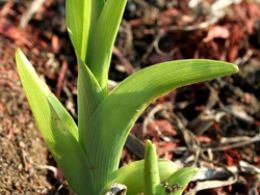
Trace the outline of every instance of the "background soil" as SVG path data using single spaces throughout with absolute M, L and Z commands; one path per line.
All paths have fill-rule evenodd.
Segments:
M 119 82 L 127 76 L 141 68 L 164 61 L 191 58 L 204 58 L 224 60 L 236 63 L 240 68 L 240 72 L 236 75 L 196 85 L 180 88 L 161 98 L 152 104 L 139 119 L 133 129 L 122 155 L 122 165 L 143 157 L 143 140 L 150 137 L 157 146 L 158 154 L 162 157 L 175 160 L 185 165 L 195 165 L 201 169 L 200 174 L 188 188 L 186 194 L 259 194 L 260 138 L 260 6 L 256 1 L 242 1 L 228 5 L 222 5 L 221 9 L 216 8 L 216 1 L 210 0 L 201 1 L 151 0 L 129 0 L 126 9 L 114 50 L 110 74 L 111 83 Z M 65 22 L 64 0 L 46 0 L 23 28 L 19 27 L 24 15 L 29 12 L 31 1 L 10 1 L 0 1 L 0 187 L 0 194 L 68 194 L 72 193 L 69 189 L 60 172 L 44 144 L 35 124 L 26 100 L 17 74 L 13 57 L 16 48 L 21 47 L 35 67 L 37 71 L 64 104 L 76 120 L 76 85 L 77 67 L 73 50 L 66 31 Z M 190 6 L 192 2 L 202 2 L 194 6 Z M 209 186 L 206 182 L 211 182 Z

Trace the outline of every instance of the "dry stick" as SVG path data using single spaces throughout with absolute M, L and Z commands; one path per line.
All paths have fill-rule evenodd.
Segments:
M 260 141 L 260 134 L 255 135 L 257 136 L 252 137 L 248 137 L 242 136 L 244 137 L 232 138 L 228 143 L 226 140 L 225 144 L 230 144 L 214 148 L 210 147 L 205 148 L 201 148 L 195 137 L 192 136 L 195 136 L 188 130 L 187 130 L 181 122 L 180 119 L 177 118 L 178 125 L 182 132 L 183 133 L 186 144 L 188 147 L 188 149 L 192 151 L 192 149 L 196 148 L 197 153 L 196 154 L 195 162 L 197 162 L 199 157 L 198 155 L 202 153 L 200 152 L 204 152 L 209 150 L 213 152 L 219 151 L 223 151 L 228 150 L 234 148 L 242 147 Z M 181 148 L 175 148 L 174 151 L 185 151 L 187 148 L 179 147 Z M 190 144 L 190 138 L 193 137 L 193 143 L 194 144 Z M 236 141 L 236 143 L 233 142 Z
M 196 193 L 197 192 L 203 190 L 209 189 L 222 187 L 231 185 L 237 182 L 237 177 L 234 177 L 227 180 L 223 181 L 216 180 L 210 181 L 197 182 L 197 184 L 195 188 L 184 194 L 187 195 L 195 195 Z
M 43 165 L 33 164 L 35 165 L 37 169 L 51 171 L 53 174 L 56 179 L 58 176 L 58 169 L 56 167 L 49 165 Z
M 152 121 L 154 121 L 154 118 L 155 114 L 164 109 L 163 105 L 161 104 L 157 104 L 156 106 L 151 109 L 151 110 L 147 115 L 144 120 L 142 127 L 142 132 L 144 136 L 147 132 L 147 128 L 148 124 Z
M 226 145 L 212 148 L 213 147 L 201 148 L 202 153 L 203 152 L 207 152 L 206 151 L 210 150 L 214 152 L 215 151 L 223 151 L 228 150 L 234 148 L 242 147 L 253 143 L 258 142 L 260 141 L 260 134 L 255 135 L 257 136 L 251 137 L 246 137 L 248 138 L 246 141 L 244 136 L 240 138 L 242 139 L 241 140 L 236 142 L 237 143 L 232 143 L 232 141 L 228 143 L 225 143 L 230 145 Z M 182 152 L 187 150 L 187 148 L 185 147 L 177 147 L 179 148 L 175 148 L 174 151 Z M 241 141 L 242 140 L 244 141 Z
M 31 20 L 32 16 L 38 11 L 44 2 L 46 0 L 34 0 L 31 4 L 30 6 L 24 14 L 22 15 L 20 23 L 20 28 L 25 28 L 30 20 Z
M 253 143 L 258 142 L 260 141 L 260 134 L 255 135 L 257 136 L 251 137 L 247 137 L 248 139 L 246 140 L 244 136 L 240 138 L 242 139 L 236 143 L 234 143 L 232 144 L 233 141 L 229 142 L 229 145 L 227 145 L 211 148 L 213 147 L 201 148 L 201 152 L 205 152 L 209 150 L 213 152 L 219 151 L 223 151 L 231 149 L 245 146 Z M 187 147 L 178 147 L 173 150 L 175 152 L 182 152 L 187 151 Z M 228 144 L 227 142 L 226 144 Z M 244 141 L 241 141 L 242 140 Z
M 165 34 L 166 33 L 164 33 L 161 31 L 160 30 L 158 34 L 157 34 L 155 39 L 152 44 L 153 44 L 153 47 L 157 53 L 163 56 L 172 56 L 178 49 L 177 47 L 172 49 L 168 52 L 165 52 L 160 49 L 159 44 L 160 40 L 162 39 Z
M 57 86 L 56 91 L 56 96 L 60 97 L 62 89 L 63 84 L 66 74 L 68 68 L 68 64 L 66 60 L 64 60 L 62 64 L 61 70 L 59 74 Z
M 187 147 L 190 152 L 191 150 L 194 154 L 194 161 L 193 163 L 194 165 L 198 163 L 200 154 L 201 152 L 201 148 L 197 139 L 196 140 L 196 136 L 188 129 L 185 126 L 180 119 L 176 116 L 177 125 L 180 130 L 182 133 Z
M 0 19 L 6 16 L 10 11 L 14 3 L 14 1 L 7 1 L 2 7 L 0 11 Z
M 202 148 L 202 151 L 212 150 L 213 151 L 222 151 L 229 150 L 229 149 L 241 147 L 247 145 L 260 141 L 260 134 L 258 134 L 255 136 L 251 138 L 249 136 L 248 139 L 249 140 L 239 141 L 236 143 L 235 143 L 228 145 L 218 147 L 214 148 Z

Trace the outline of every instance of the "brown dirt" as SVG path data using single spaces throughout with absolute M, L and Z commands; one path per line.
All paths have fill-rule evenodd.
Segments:
M 42 139 L 38 132 L 34 122 L 28 105 L 18 77 L 13 58 L 15 48 L 10 41 L 0 37 L 0 48 L 1 52 L 0 56 L 1 60 L 0 71 L 0 132 L 0 194 L 45 194 L 50 190 L 51 186 L 46 178 L 47 174 L 47 170 L 42 167 L 47 164 L 47 149 L 44 144 Z

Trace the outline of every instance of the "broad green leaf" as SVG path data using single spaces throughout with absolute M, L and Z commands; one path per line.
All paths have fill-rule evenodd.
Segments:
M 107 88 L 108 76 L 108 72 L 114 43 L 122 17 L 127 0 L 107 0 L 102 10 L 97 22 L 94 30 L 91 34 L 88 54 L 86 63 L 90 68 L 97 79 L 102 89 L 106 92 Z
M 45 83 L 39 79 L 34 69 L 21 50 L 17 50 L 16 55 L 16 61 L 19 74 L 28 100 L 40 131 L 48 147 L 59 166 L 62 168 L 64 174 L 72 188 L 77 192 L 84 194 L 84 182 L 90 182 L 87 176 L 89 171 L 86 168 L 86 162 L 85 155 L 82 148 L 78 142 L 78 130 L 76 125 L 72 118 L 55 96 L 50 91 Z
M 78 117 L 79 133 L 80 143 L 83 143 L 82 138 L 83 131 L 87 132 L 87 120 L 91 114 L 92 114 L 99 104 L 103 99 L 103 96 L 102 91 L 96 79 L 88 67 L 79 59 L 78 62 L 79 62 L 78 67 L 79 67 L 78 76 L 77 86 L 78 90 Z
M 131 128 L 144 109 L 148 106 L 148 104 L 160 96 L 175 88 L 190 84 L 212 79 L 217 77 L 231 74 L 237 72 L 238 70 L 237 66 L 229 63 L 217 61 L 196 59 L 198 60 L 182 60 L 170 62 L 166 62 L 143 69 L 130 76 L 115 88 L 103 101 L 98 107 L 89 119 L 87 123 L 88 127 L 88 131 L 83 137 L 83 145 L 86 146 L 85 150 L 88 156 L 92 155 L 92 157 L 88 163 L 97 168 L 93 172 L 95 181 L 98 181 L 97 185 L 103 186 L 109 179 L 100 175 L 104 175 L 108 176 L 112 172 L 116 171 L 118 167 L 121 153 L 124 144 Z
M 144 177 L 144 160 L 139 160 L 141 161 L 136 161 L 124 166 L 115 172 L 111 181 L 109 181 L 104 189 L 98 194 L 103 195 L 109 189 L 111 185 L 116 183 L 121 184 L 123 184 L 127 186 L 127 195 L 136 195 L 143 192 L 144 190 L 144 183 L 142 178 Z M 171 161 L 163 159 L 159 159 L 158 162 L 160 180 L 165 180 L 171 175 L 179 169 L 182 168 L 177 164 Z
M 97 21 L 105 3 L 105 1 L 103 0 L 66 0 L 66 21 L 69 34 L 77 55 L 85 64 L 86 60 L 86 57 L 88 49 L 90 35 L 93 33 L 93 29 L 95 28 Z
M 152 141 L 147 140 L 145 151 L 144 166 L 144 174 L 143 178 L 144 182 L 144 195 L 154 195 L 156 194 L 157 186 L 159 185 L 160 181 L 159 171 L 157 155 L 155 146 L 150 142 Z
M 92 9 L 91 11 L 93 0 L 66 0 L 66 22 L 69 34 L 76 53 L 79 58 L 83 61 L 85 61 L 88 44 L 90 29 L 91 19 Z
M 192 167 L 185 167 L 187 168 L 183 168 L 175 172 L 165 180 L 162 180 L 161 184 L 158 186 L 158 190 L 157 195 L 181 195 L 185 189 L 186 187 L 195 175 L 197 173 L 197 169 Z
M 78 113 L 79 135 L 82 131 L 86 131 L 86 122 L 88 117 L 93 111 L 103 98 L 101 93 L 101 89 L 95 77 L 85 63 L 86 59 L 86 55 L 89 41 L 89 38 L 93 28 L 92 27 L 94 23 L 96 23 L 98 17 L 104 5 L 104 0 L 66 0 L 66 8 L 67 24 L 70 37 L 76 52 L 78 63 L 79 70 L 78 73 L 78 80 L 77 84 L 78 90 Z

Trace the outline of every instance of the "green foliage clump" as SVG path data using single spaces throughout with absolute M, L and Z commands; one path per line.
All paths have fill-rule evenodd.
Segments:
M 114 194 L 110 192 L 112 184 L 124 184 L 127 188 L 127 195 L 143 193 L 149 195 L 180 194 L 196 172 L 195 168 L 184 168 L 177 170 L 176 165 L 170 161 L 158 159 L 153 144 L 148 141 L 144 160 L 134 162 L 119 169 L 119 163 L 122 149 L 131 128 L 144 109 L 153 101 L 160 96 L 178 87 L 207 80 L 237 72 L 238 68 L 233 64 L 217 61 L 200 59 L 180 60 L 160 63 L 141 70 L 128 77 L 109 93 L 108 88 L 108 74 L 112 53 L 113 46 L 127 0 L 66 0 L 66 15 L 68 31 L 77 56 L 78 66 L 78 79 L 77 83 L 78 95 L 78 127 L 70 115 L 45 84 L 40 80 L 32 66 L 19 48 L 16 54 L 16 61 L 18 70 L 24 89 L 38 126 L 49 149 L 60 167 L 73 190 L 81 195 Z

